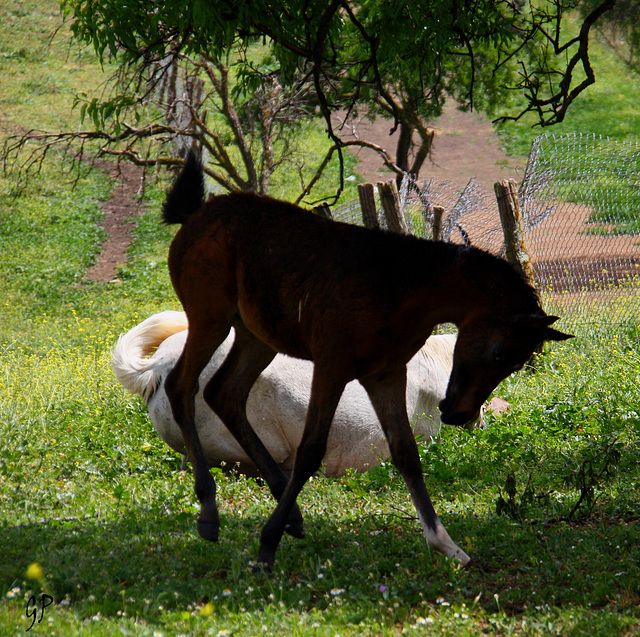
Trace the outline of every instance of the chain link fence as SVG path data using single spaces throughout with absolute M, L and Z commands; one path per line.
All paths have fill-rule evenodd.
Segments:
M 618 329 L 622 324 L 636 331 L 640 328 L 640 143 L 633 141 L 617 141 L 593 135 L 540 135 L 534 142 L 519 192 L 520 208 L 526 249 L 532 264 L 536 284 L 548 313 L 559 313 L 563 318 L 563 326 L 579 332 L 593 327 Z M 446 241 L 472 245 L 505 256 L 505 243 L 495 194 L 482 187 L 474 178 L 463 188 L 452 182 L 431 180 L 416 184 L 405 179 L 399 191 L 400 206 L 410 231 L 417 236 L 432 238 L 434 210 L 438 206 L 444 209 L 440 238 Z M 332 210 L 333 218 L 352 223 L 362 223 L 361 204 L 356 199 Z M 378 201 L 377 209 L 380 226 L 387 227 Z

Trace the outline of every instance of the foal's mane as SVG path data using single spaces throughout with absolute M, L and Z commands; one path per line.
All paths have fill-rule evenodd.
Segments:
M 464 263 L 465 277 L 474 285 L 483 290 L 497 302 L 504 302 L 513 306 L 522 304 L 524 310 L 535 314 L 540 311 L 540 302 L 539 293 L 520 270 L 506 260 L 474 247 L 459 246 L 460 258 Z

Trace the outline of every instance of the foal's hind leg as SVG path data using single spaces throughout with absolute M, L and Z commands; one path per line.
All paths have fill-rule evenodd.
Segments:
M 258 559 L 259 567 L 268 571 L 274 564 L 276 552 L 292 508 L 295 504 L 297 496 L 308 479 L 319 469 L 326 450 L 328 434 L 335 411 L 347 381 L 338 377 L 333 373 L 321 373 L 316 363 L 313 380 L 310 400 L 304 432 L 298 449 L 292 474 L 288 484 L 275 510 L 263 528 Z
M 219 519 L 216 501 L 216 487 L 215 482 L 209 471 L 208 465 L 195 426 L 195 410 L 194 399 L 198 389 L 198 377 L 228 333 L 229 326 L 208 330 L 191 323 L 184 350 L 165 382 L 165 390 L 169 400 L 174 418 L 179 425 L 194 472 L 195 484 L 195 491 L 201 505 L 201 512 L 197 522 L 199 534 L 206 540 L 217 541 L 219 530 Z
M 276 353 L 246 329 L 242 323 L 236 322 L 234 343 L 223 364 L 205 387 L 204 397 L 209 405 L 221 419 L 244 450 L 250 457 L 267 483 L 273 496 L 279 500 L 288 482 L 287 478 L 253 429 L 246 416 L 246 404 L 251 388 L 260 374 L 273 359 Z M 303 519 L 298 506 L 294 505 L 285 530 L 294 537 L 304 537 Z
M 424 482 L 417 445 L 406 413 L 406 368 L 402 368 L 382 378 L 360 380 L 369 395 L 388 442 L 392 459 L 404 479 L 418 514 L 425 535 L 429 545 L 439 552 L 467 564 L 470 560 L 469 556 L 453 542 L 436 514 Z

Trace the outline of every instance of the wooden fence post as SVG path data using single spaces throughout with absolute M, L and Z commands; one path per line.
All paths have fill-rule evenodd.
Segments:
M 375 193 L 373 184 L 369 183 L 365 183 L 358 186 L 359 197 L 364 225 L 369 228 L 379 228 L 379 224 L 375 200 Z
M 395 180 L 391 180 L 385 183 L 381 182 L 377 184 L 380 195 L 382 205 L 387 221 L 388 226 L 390 230 L 402 234 L 408 234 L 408 228 L 403 214 L 401 210 L 398 192 Z
M 328 203 L 324 202 L 323 203 L 313 208 L 313 212 L 317 215 L 331 220 L 333 219 L 330 207 Z
M 527 251 L 524 234 L 524 226 L 517 191 L 517 185 L 515 180 L 510 179 L 497 182 L 494 185 L 505 242 L 507 260 L 517 267 L 533 285 L 534 279 L 534 274 L 529 255 Z
M 444 214 L 444 207 L 435 205 L 433 208 L 433 216 L 431 222 L 432 236 L 433 240 L 437 241 L 441 240 L 442 228 L 442 222 Z

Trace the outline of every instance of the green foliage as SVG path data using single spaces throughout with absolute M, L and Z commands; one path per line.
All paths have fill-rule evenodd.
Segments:
M 245 0 L 215 7 L 205 0 L 167 1 L 149 11 L 145 1 L 129 2 L 125 12 L 117 0 L 102 0 L 90 4 L 77 0 L 63 0 L 62 5 L 76 39 L 92 45 L 101 59 L 114 58 L 124 64 L 155 63 L 178 51 L 197 57 L 203 54 L 220 61 L 239 39 L 244 45 L 260 37 L 272 41 L 282 80 L 290 84 L 298 80 L 296 71 L 304 66 L 325 114 L 331 104 L 374 106 L 378 100 L 388 106 L 399 95 L 404 106 L 426 117 L 439 114 L 446 93 L 483 107 L 500 103 L 514 89 L 530 102 L 531 110 L 548 121 L 555 119 L 554 109 L 562 110 L 570 100 L 569 90 L 579 91 L 583 76 L 571 77 L 568 70 L 573 67 L 578 43 L 565 47 L 563 15 L 573 4 L 539 2 L 515 4 L 488 0 L 460 4 L 446 0 L 394 3 L 366 0 L 362 2 L 289 0 L 277 6 L 257 0 Z M 553 32 L 559 50 L 553 50 L 546 32 Z

